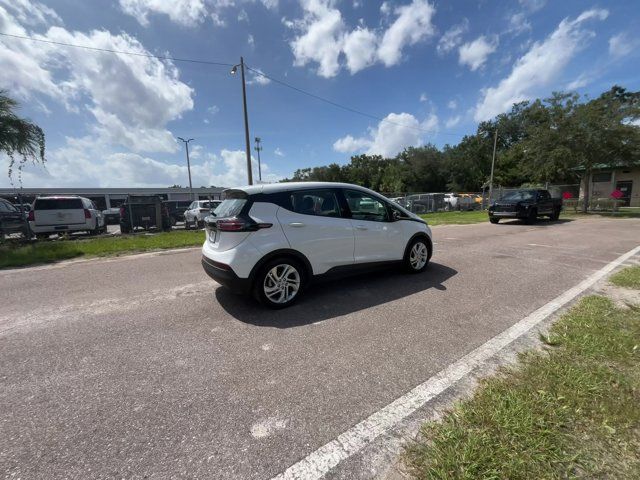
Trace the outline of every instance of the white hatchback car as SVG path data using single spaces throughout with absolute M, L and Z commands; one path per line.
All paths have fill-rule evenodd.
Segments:
M 106 232 L 107 228 L 103 214 L 90 199 L 77 196 L 54 196 L 50 197 L 39 197 L 35 199 L 32 209 L 28 214 L 29 224 L 32 232 L 39 236 L 46 236 L 52 233 L 74 232 L 85 231 L 94 234 Z
M 401 264 L 408 272 L 417 273 L 424 271 L 433 253 L 432 233 L 426 222 L 419 217 L 371 190 L 355 185 L 337 183 L 305 182 L 261 185 L 231 189 L 224 191 L 225 199 L 206 220 L 206 238 L 202 251 L 202 266 L 211 278 L 237 292 L 252 293 L 258 301 L 272 308 L 281 308 L 291 305 L 307 285 L 314 279 L 388 264 Z
M 210 215 L 211 210 L 215 209 L 221 202 L 219 201 L 200 200 L 196 201 L 193 201 L 184 213 L 185 225 L 185 229 L 196 228 L 204 228 L 204 219 Z

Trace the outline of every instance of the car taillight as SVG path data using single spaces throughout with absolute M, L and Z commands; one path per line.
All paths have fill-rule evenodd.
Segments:
M 91 217 L 91 213 L 88 209 L 84 209 L 84 215 L 85 219 L 90 219 Z
M 35 221 L 35 218 L 34 211 L 32 210 L 28 212 L 28 221 Z
M 121 206 L 119 210 L 119 214 L 121 218 L 124 218 L 125 216 L 125 207 L 123 206 Z
M 249 219 L 237 218 L 232 218 L 220 219 L 215 222 L 219 231 L 234 232 L 240 232 L 255 231 L 259 229 L 272 227 L 272 223 L 257 223 Z

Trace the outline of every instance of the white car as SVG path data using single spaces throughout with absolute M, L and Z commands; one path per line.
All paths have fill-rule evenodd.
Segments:
M 43 237 L 53 233 L 74 232 L 84 231 L 95 234 L 107 231 L 103 213 L 95 205 L 92 201 L 86 198 L 77 196 L 53 196 L 51 197 L 39 197 L 35 199 L 32 210 L 28 214 L 29 224 L 32 232 Z
M 251 186 L 225 190 L 225 199 L 206 220 L 206 238 L 202 250 L 202 266 L 211 278 L 237 292 L 250 293 L 267 307 L 280 308 L 291 305 L 307 285 L 317 278 L 375 266 L 401 264 L 408 272 L 417 273 L 424 271 L 433 253 L 432 233 L 424 220 L 375 192 L 359 186 L 339 183 L 303 182 Z
M 196 228 L 204 228 L 204 219 L 209 216 L 211 211 L 215 209 L 221 202 L 219 201 L 199 200 L 197 201 L 193 201 L 184 213 L 185 225 L 185 229 Z

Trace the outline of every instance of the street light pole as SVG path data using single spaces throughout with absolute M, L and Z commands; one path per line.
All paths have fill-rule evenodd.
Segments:
M 490 206 L 491 202 L 493 187 L 494 170 L 496 153 L 497 140 L 498 132 L 497 128 L 496 128 L 494 136 L 494 141 L 492 161 L 491 168 L 490 178 L 489 191 L 488 206 Z
M 240 64 L 233 66 L 231 72 L 233 74 L 237 73 L 237 68 L 240 67 L 242 84 L 243 104 L 244 116 L 245 138 L 245 145 L 247 165 L 248 182 L 249 186 L 253 184 L 251 158 L 251 152 L 249 130 L 248 115 L 246 93 L 245 68 L 243 57 L 241 55 L 240 60 Z
M 177 137 L 180 141 L 184 142 L 185 145 L 187 162 L 188 170 L 189 185 L 191 200 L 193 201 L 194 199 L 191 174 L 190 167 L 189 148 L 188 147 L 189 142 L 195 140 L 192 138 L 186 140 L 181 137 Z
M 256 150 L 257 154 L 259 174 L 259 180 L 260 184 L 262 182 L 261 173 L 261 160 L 260 153 L 262 149 L 263 151 L 263 147 L 260 146 L 261 140 L 261 138 L 257 137 L 255 137 L 255 141 L 256 145 L 254 148 Z

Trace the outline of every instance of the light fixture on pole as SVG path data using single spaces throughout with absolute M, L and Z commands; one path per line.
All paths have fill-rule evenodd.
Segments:
M 248 184 L 253 185 L 251 159 L 250 142 L 248 116 L 246 94 L 245 67 L 243 57 L 240 57 L 240 64 L 234 65 L 231 70 L 231 74 L 236 74 L 239 66 L 241 71 L 244 116 L 245 138 L 245 145 L 247 164 Z
M 254 148 L 255 149 L 257 153 L 258 165 L 259 180 L 260 184 L 262 182 L 261 173 L 261 162 L 260 153 L 263 149 L 260 144 L 261 144 L 261 138 L 259 137 L 255 137 L 255 141 L 256 145 Z
M 191 174 L 190 167 L 189 148 L 188 146 L 189 142 L 195 140 L 192 138 L 190 138 L 186 140 L 181 137 L 177 137 L 180 141 L 184 142 L 186 151 L 187 164 L 188 168 L 188 173 L 189 183 L 190 195 L 192 202 L 194 199 Z

